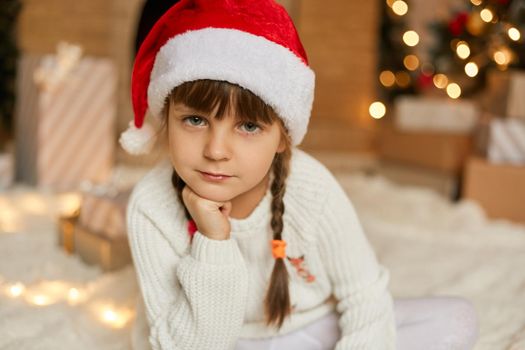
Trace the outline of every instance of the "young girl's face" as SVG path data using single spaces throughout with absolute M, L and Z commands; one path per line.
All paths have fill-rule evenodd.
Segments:
M 285 143 L 281 135 L 281 130 L 277 122 L 270 125 L 266 124 L 256 124 L 249 122 L 242 122 L 236 118 L 234 113 L 227 111 L 225 117 L 221 120 L 212 118 L 217 108 L 210 115 L 194 110 L 181 103 L 172 104 L 169 109 L 168 134 L 170 158 L 173 166 L 177 173 L 192 190 L 202 197 L 214 201 L 229 201 L 241 195 L 249 195 L 250 191 L 260 191 L 261 186 L 266 187 L 269 171 L 276 153 L 284 151 Z M 226 179 L 218 181 L 211 180 L 205 177 L 201 172 L 229 175 Z

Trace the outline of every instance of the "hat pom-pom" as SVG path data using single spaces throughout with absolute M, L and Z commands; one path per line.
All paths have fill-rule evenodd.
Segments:
M 124 150 L 126 150 L 129 154 L 136 155 L 146 154 L 150 152 L 154 145 L 155 137 L 155 132 L 152 126 L 148 123 L 144 123 L 140 129 L 135 126 L 133 121 L 131 121 L 127 130 L 122 133 L 119 139 L 119 142 Z

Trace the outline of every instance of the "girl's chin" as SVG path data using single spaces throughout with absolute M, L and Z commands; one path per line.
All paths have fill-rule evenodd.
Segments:
M 194 192 L 201 197 L 212 201 L 219 202 L 224 202 L 229 201 L 235 197 L 231 190 L 224 188 L 225 189 L 214 188 L 211 186 L 197 186 L 193 187 L 190 185 Z

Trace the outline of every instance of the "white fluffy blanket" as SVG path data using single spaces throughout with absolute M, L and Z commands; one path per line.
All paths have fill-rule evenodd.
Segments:
M 369 239 L 381 260 L 392 272 L 391 289 L 395 297 L 435 295 L 459 295 L 472 300 L 480 316 L 481 336 L 474 350 L 525 350 L 525 227 L 501 221 L 487 220 L 477 204 L 467 201 L 452 203 L 431 191 L 419 188 L 397 186 L 380 177 L 367 177 L 357 174 L 336 174 L 355 206 Z M 57 204 L 55 195 L 20 186 L 0 195 L 0 349 L 50 349 L 106 350 L 129 349 L 134 304 L 138 291 L 133 267 L 128 267 L 115 273 L 103 274 L 99 269 L 86 266 L 75 256 L 69 256 L 56 246 L 55 224 L 52 219 L 56 213 Z M 76 288 L 81 299 L 75 303 L 68 299 L 71 288 Z

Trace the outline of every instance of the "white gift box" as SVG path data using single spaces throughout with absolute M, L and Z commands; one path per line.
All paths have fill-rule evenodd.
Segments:
M 473 101 L 467 100 L 454 100 L 447 98 L 415 97 L 416 96 L 401 96 L 396 100 L 395 107 L 395 125 L 399 130 L 408 131 L 433 131 L 466 134 L 473 131 L 479 118 L 480 110 L 478 106 Z
M 489 130 L 489 135 L 487 155 L 489 161 L 496 164 L 504 164 L 504 163 L 520 165 L 521 164 L 525 164 L 525 122 L 517 118 L 495 118 L 490 121 Z
M 82 193 L 82 203 L 79 220 L 79 224 L 95 233 L 112 238 L 123 237 L 127 237 L 126 222 L 126 209 L 129 196 L 131 193 L 131 189 L 123 191 L 119 191 L 115 193 L 100 194 L 87 192 Z
M 35 72 L 45 63 L 54 58 L 50 55 L 23 55 L 19 63 L 18 92 L 16 119 L 16 160 L 17 178 L 24 182 L 41 187 L 48 187 L 58 190 L 76 190 L 82 181 L 104 182 L 110 177 L 114 161 L 115 147 L 117 73 L 114 64 L 110 59 L 89 57 L 82 58 L 65 76 L 50 89 L 36 83 Z
M 483 106 L 484 110 L 490 113 L 504 117 L 511 117 L 525 120 L 525 100 L 523 96 L 525 89 L 525 72 L 520 70 L 512 69 L 505 71 L 500 71 L 495 69 L 488 72 L 487 77 L 487 84 L 485 92 L 480 97 L 480 101 Z

